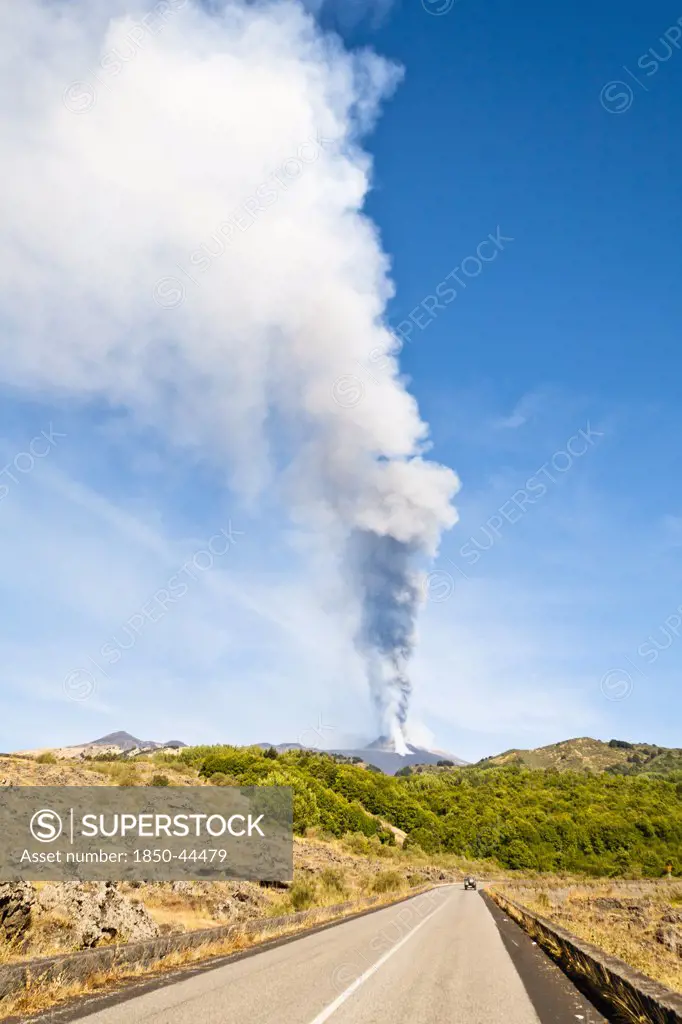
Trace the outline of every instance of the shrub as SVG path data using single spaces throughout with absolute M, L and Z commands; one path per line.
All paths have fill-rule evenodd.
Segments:
M 405 842 L 406 846 L 409 838 L 409 844 L 408 848 L 412 848 L 413 844 L 418 846 L 427 853 L 435 853 L 439 848 L 438 835 L 425 828 L 417 828 L 410 832 Z
M 410 887 L 419 887 L 426 884 L 429 880 L 427 876 L 421 873 L 412 873 L 408 875 L 407 880 Z
M 369 840 L 363 833 L 349 833 L 344 838 L 344 843 L 350 852 L 360 855 L 367 855 L 370 849 Z
M 119 763 L 115 764 L 107 764 L 101 763 L 92 767 L 97 771 L 109 777 L 112 784 L 123 786 L 137 786 L 140 782 L 140 777 L 132 766 Z
M 296 834 L 305 835 L 308 828 L 313 828 L 320 823 L 320 812 L 314 791 L 303 778 L 296 774 L 275 770 L 267 775 L 263 781 L 264 785 L 289 787 L 293 787 L 293 829 Z
M 386 870 L 378 873 L 375 877 L 372 886 L 374 893 L 383 893 L 400 890 L 404 885 L 404 878 L 400 873 L 394 870 Z
M 92 755 L 85 755 L 83 760 L 90 762 L 104 763 L 130 760 L 125 753 L 105 752 L 107 751 Z
M 43 764 L 57 764 L 57 759 L 53 753 L 49 751 L 47 751 L 36 757 L 36 763 Z
M 505 859 L 507 866 L 513 869 L 521 869 L 536 868 L 537 864 L 535 856 L 527 844 L 521 839 L 516 838 L 512 840 L 507 849 Z
M 302 880 L 294 883 L 289 891 L 289 901 L 294 911 L 299 911 L 310 908 L 314 903 L 317 895 L 317 889 L 314 880 Z
M 169 778 L 165 775 L 159 774 L 155 774 L 152 778 L 150 784 L 152 786 L 160 787 L 164 787 L 169 786 L 170 782 Z
M 344 875 L 341 870 L 332 868 L 325 868 L 320 872 L 319 877 L 321 884 L 327 889 L 337 893 L 341 896 L 347 895 L 347 887 Z
M 240 783 L 239 779 L 232 775 L 229 775 L 222 772 L 218 772 L 210 776 L 209 780 L 210 784 L 217 786 L 232 786 L 239 787 Z
M 139 785 L 139 779 L 133 770 L 125 772 L 113 777 L 119 786 L 124 787 L 133 787 Z
M 194 773 L 192 768 L 177 758 L 168 755 L 164 758 L 154 758 L 153 760 L 160 765 L 163 765 L 164 770 L 169 770 L 180 774 L 193 775 Z

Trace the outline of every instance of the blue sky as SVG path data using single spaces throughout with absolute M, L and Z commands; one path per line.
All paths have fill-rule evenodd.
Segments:
M 364 209 L 377 226 L 395 285 L 387 320 L 406 339 L 399 360 L 433 436 L 432 457 L 456 470 L 463 484 L 455 502 L 461 521 L 446 534 L 428 583 L 414 668 L 413 737 L 472 760 L 511 746 L 534 746 L 581 734 L 680 745 L 682 494 L 680 464 L 679 254 L 682 49 L 652 69 L 650 48 L 665 57 L 680 13 L 672 4 L 516 5 L 500 0 L 404 0 L 380 11 L 324 9 L 319 18 L 340 31 L 348 48 L 369 47 L 403 66 L 404 76 L 363 144 L 374 160 L 373 187 Z M 226 468 L 196 445 L 189 453 L 99 398 L 22 382 L 15 374 L 5 388 L 0 420 L 4 465 L 24 453 L 0 503 L 3 686 L 0 691 L 0 749 L 79 742 L 122 727 L 144 736 L 195 741 L 296 741 L 332 745 L 373 733 L 370 708 L 360 671 L 338 626 L 338 594 L 313 567 L 309 540 L 271 490 L 250 506 L 231 486 Z M 172 579 L 185 585 L 112 666 L 99 655 L 105 642 L 121 648 L 125 623 Z M 181 570 L 223 529 L 232 540 L 207 569 Z M 439 309 L 429 298 L 452 274 L 457 294 Z M 359 366 L 365 402 L 373 402 L 372 366 Z M 12 344 L 23 343 L 2 310 Z

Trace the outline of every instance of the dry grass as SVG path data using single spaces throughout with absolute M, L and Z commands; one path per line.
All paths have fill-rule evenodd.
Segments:
M 216 919 L 208 909 L 202 909 L 186 905 L 182 900 L 168 905 L 163 901 L 147 900 L 145 906 L 155 923 L 159 926 L 162 932 L 187 932 L 216 926 Z
M 588 884 L 554 885 L 538 882 L 512 886 L 496 886 L 499 890 L 524 906 L 621 960 L 653 979 L 678 992 L 682 992 L 682 955 L 667 947 L 661 940 L 663 933 L 679 933 L 682 950 L 682 888 L 678 882 L 671 880 L 660 882 L 601 882 Z
M 16 941 L 9 942 L 4 940 L 0 945 L 0 966 L 2 966 L 13 962 L 21 958 L 21 951 Z
M 180 762 L 171 763 L 155 760 L 151 756 L 138 758 L 128 761 L 101 761 L 82 762 L 87 766 L 87 770 L 106 778 L 108 785 L 131 786 L 141 786 L 154 784 L 153 780 L 162 775 L 168 780 L 168 784 L 173 786 L 198 785 L 206 785 L 205 780 L 199 778 L 197 770 L 189 767 Z M 63 768 L 65 763 L 61 762 Z
M 0 756 L 0 785 L 27 786 L 94 786 L 106 784 L 101 775 L 89 769 L 84 763 L 59 761 L 55 763 L 40 761 L 34 758 L 9 756 Z
M 206 780 L 199 778 L 197 769 L 192 768 L 177 760 L 151 755 L 123 761 L 101 761 L 59 758 L 47 752 L 34 757 L 0 756 L 0 784 L 27 786 L 37 786 L 150 785 L 153 777 L 159 774 L 165 774 L 172 786 L 207 785 Z

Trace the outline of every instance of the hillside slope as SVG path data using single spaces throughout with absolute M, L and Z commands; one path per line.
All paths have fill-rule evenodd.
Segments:
M 682 749 L 661 747 L 654 744 L 640 743 L 629 743 L 625 741 L 613 740 L 608 743 L 588 737 L 581 737 L 530 750 L 512 749 L 495 756 L 483 759 L 477 766 L 481 768 L 517 765 L 533 769 L 552 769 L 560 771 L 587 771 L 595 773 L 604 772 L 629 775 L 648 774 L 664 775 L 682 771 Z
M 682 775 L 628 777 L 604 772 L 530 770 L 516 764 L 487 767 L 425 767 L 405 777 L 391 777 L 350 764 L 340 764 L 328 755 L 295 750 L 284 754 L 230 746 L 189 748 L 180 753 L 180 760 L 196 767 L 200 776 L 217 785 L 289 785 L 294 789 L 294 829 L 303 836 L 310 827 L 336 837 L 353 831 L 391 843 L 382 821 L 407 833 L 405 848 L 416 846 L 431 854 L 450 853 L 472 860 L 493 859 L 504 868 L 609 875 L 629 874 L 661 877 L 670 863 L 674 874 L 682 875 Z

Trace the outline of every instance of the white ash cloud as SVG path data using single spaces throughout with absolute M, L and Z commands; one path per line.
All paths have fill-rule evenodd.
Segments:
M 409 659 L 414 642 L 421 564 L 437 550 L 440 534 L 457 519 L 450 502 L 459 485 L 454 472 L 425 459 L 429 431 L 398 373 L 394 340 L 383 318 L 392 287 L 376 228 L 361 211 L 371 178 L 371 160 L 360 144 L 401 75 L 399 69 L 369 51 L 350 53 L 296 2 L 224 3 L 213 14 L 190 0 L 164 0 L 153 9 L 128 0 L 27 1 L 0 14 L 5 45 L 0 82 L 9 101 L 1 110 L 0 268 L 7 284 L 0 304 L 2 380 L 27 394 L 104 402 L 227 467 L 234 485 L 252 498 L 281 478 L 294 516 L 337 551 L 345 549 L 358 609 L 358 645 L 365 654 L 375 701 L 388 729 L 401 737 L 407 713 Z M 334 402 L 334 381 L 371 361 L 376 382 L 352 409 Z M 179 305 L 164 309 L 159 281 L 182 281 Z M 266 192 L 278 168 L 284 184 L 268 202 Z

